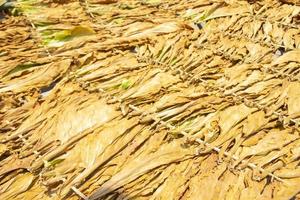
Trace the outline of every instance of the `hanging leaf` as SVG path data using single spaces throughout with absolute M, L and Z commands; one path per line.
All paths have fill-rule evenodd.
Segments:
M 299 169 L 300 147 L 299 123 L 300 119 L 300 50 L 299 18 L 300 8 L 294 0 L 264 0 L 256 1 L 226 0 L 222 1 L 170 0 L 88 0 L 84 1 L 64 0 L 28 0 L 0 1 L 1 8 L 13 2 L 15 16 L 4 14 L 0 27 L 0 199 L 16 200 L 31 199 L 151 199 L 193 200 L 244 199 L 297 199 L 299 195 L 300 175 Z

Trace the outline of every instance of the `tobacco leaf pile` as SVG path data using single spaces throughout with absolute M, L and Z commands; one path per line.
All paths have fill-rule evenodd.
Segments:
M 0 199 L 83 199 L 192 199 L 198 200 L 227 199 L 300 199 L 300 6 L 297 0 L 269 0 L 253 1 L 231 0 L 64 0 L 17 0 L 10 15 L 4 15 L 0 22 Z

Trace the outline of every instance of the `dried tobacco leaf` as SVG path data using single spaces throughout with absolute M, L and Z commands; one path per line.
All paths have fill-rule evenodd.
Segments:
M 219 1 L 145 0 L 93 0 L 81 1 L 75 0 L 61 1 L 19 0 L 14 3 L 14 13 L 22 16 L 3 15 L 0 25 L 0 199 L 213 199 L 299 199 L 299 175 L 300 141 L 298 125 L 300 116 L 299 103 L 299 47 L 300 43 L 299 20 L 300 7 L 296 1 L 264 0 L 260 1 L 232 0 Z M 6 1 L 0 1 L 0 7 L 6 5 Z

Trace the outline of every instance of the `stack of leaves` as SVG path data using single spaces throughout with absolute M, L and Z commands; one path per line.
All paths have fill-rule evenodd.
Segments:
M 300 7 L 294 1 L 267 0 L 259 1 L 221 0 L 164 1 L 158 0 L 110 0 L 58 1 L 18 0 L 15 8 L 21 16 L 9 16 L 0 26 L 1 43 L 0 52 L 0 109 L 0 199 L 206 199 L 300 199 L 300 106 L 300 58 Z

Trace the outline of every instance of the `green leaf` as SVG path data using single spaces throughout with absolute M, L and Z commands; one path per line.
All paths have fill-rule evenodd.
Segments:
M 20 64 L 18 65 L 7 73 L 6 76 L 17 72 L 25 70 L 29 68 L 42 65 L 43 64 L 37 63 L 33 63 L 29 62 L 31 63 L 26 63 Z
M 61 41 L 67 40 L 67 39 L 71 37 L 71 31 L 69 30 L 62 30 L 64 31 L 60 31 L 54 34 L 54 40 Z
M 47 169 L 48 168 L 52 166 L 54 166 L 60 163 L 66 159 L 60 158 L 59 158 L 51 161 L 44 161 L 44 165 Z
M 126 80 L 123 80 L 120 86 L 121 88 L 125 90 L 129 88 L 131 86 L 131 82 L 129 80 L 125 79 Z
M 35 4 L 27 3 L 23 2 L 25 3 L 21 3 L 17 4 L 16 9 L 17 7 L 17 10 L 23 13 L 28 14 L 38 14 L 40 12 L 40 8 L 39 7 L 34 5 Z
M 54 22 L 40 21 L 35 21 L 34 24 L 35 26 L 40 27 L 44 27 L 50 25 L 54 24 L 52 23 Z
M 63 45 L 64 43 L 73 39 L 76 37 L 91 35 L 95 33 L 94 30 L 88 27 L 81 26 L 77 26 L 71 29 L 61 30 L 50 29 L 50 30 L 44 29 L 46 30 L 41 31 L 42 38 L 45 45 L 53 47 L 58 47 Z

